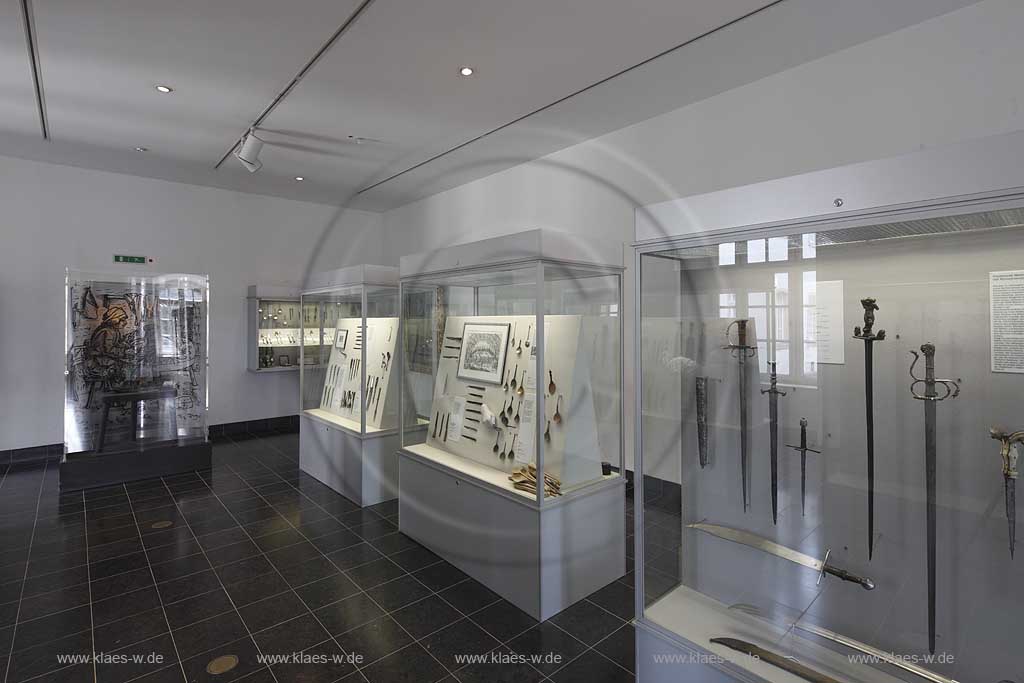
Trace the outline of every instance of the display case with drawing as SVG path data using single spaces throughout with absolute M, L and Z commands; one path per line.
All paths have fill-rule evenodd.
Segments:
M 1006 630 L 1024 607 L 1024 572 L 1014 560 L 1016 462 L 1024 428 L 1018 397 L 1024 395 L 1024 195 L 954 197 L 892 207 L 864 204 L 838 216 L 792 215 L 785 221 L 770 212 L 812 202 L 805 190 L 826 182 L 814 174 L 766 186 L 751 186 L 646 208 L 639 226 L 635 273 L 639 303 L 636 466 L 646 485 L 636 489 L 636 582 L 640 604 L 638 675 L 649 681 L 719 678 L 722 672 L 768 680 L 947 681 L 1013 680 L 1024 670 L 1024 656 L 1010 646 Z M 651 656 L 678 651 L 704 654 L 704 663 L 719 661 L 718 673 L 657 666 Z M 873 187 L 908 175 L 896 160 L 871 164 Z M 774 215 L 770 226 L 739 225 L 723 206 Z M 852 169 L 844 185 L 862 187 L 862 171 Z M 716 232 L 692 235 L 689 220 Z
M 397 268 L 367 265 L 350 267 L 313 276 L 301 299 L 301 334 L 304 341 L 299 358 L 301 403 L 300 428 L 300 465 L 303 470 L 365 506 L 396 497 L 396 473 L 395 452 L 398 442 L 398 374 L 395 364 L 398 335 L 398 301 Z
M 208 280 L 201 275 L 96 274 L 67 270 L 66 288 L 64 432 L 65 452 L 61 467 L 61 488 L 82 488 L 209 467 L 210 448 L 207 439 L 207 408 Z
M 402 529 L 534 615 L 549 614 L 591 582 L 614 572 L 609 581 L 622 574 L 621 559 L 613 554 L 623 541 L 621 514 L 614 505 L 622 503 L 621 302 L 621 249 L 579 243 L 561 233 L 538 230 L 402 258 L 403 345 L 401 495 Z M 506 522 L 513 527 L 558 507 L 562 514 L 579 514 L 591 505 L 590 529 L 577 518 L 565 527 L 579 534 L 573 539 L 590 554 L 580 565 L 608 564 L 560 595 L 545 585 L 525 589 L 537 567 L 523 566 L 521 553 L 535 557 L 540 549 L 506 543 L 510 528 L 472 523 L 507 507 Z M 467 518 L 459 533 L 446 532 L 440 520 Z M 491 509 L 485 516 L 469 512 L 475 504 Z M 454 481 L 467 484 L 456 491 L 448 489 Z M 602 516 L 615 507 L 615 516 Z

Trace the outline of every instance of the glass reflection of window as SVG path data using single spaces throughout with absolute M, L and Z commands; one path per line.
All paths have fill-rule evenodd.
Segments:
M 788 237 L 774 237 L 768 239 L 768 262 L 778 262 L 788 260 L 788 247 L 789 241 Z
M 179 292 L 175 289 L 164 288 L 158 290 L 157 309 L 156 321 L 157 321 L 159 355 L 163 358 L 173 358 L 177 356 L 177 338 L 178 334 L 176 316 Z
M 765 261 L 766 244 L 764 239 L 760 239 L 756 240 L 751 240 L 747 241 L 747 264 L 764 263 Z
M 718 244 L 719 252 L 719 266 L 730 265 L 735 265 L 735 257 L 736 245 L 732 242 L 727 243 Z
M 801 236 L 802 242 L 802 258 L 807 259 L 811 259 L 816 258 L 816 233 L 806 233 Z
M 815 375 L 817 370 L 817 352 L 818 348 L 816 336 L 816 271 L 806 271 L 802 273 L 803 351 L 803 371 L 805 375 Z
M 737 318 L 736 299 L 736 293 L 719 293 L 719 318 Z

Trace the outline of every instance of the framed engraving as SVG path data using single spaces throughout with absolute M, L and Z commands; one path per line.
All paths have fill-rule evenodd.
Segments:
M 347 344 L 348 330 L 346 329 L 338 329 L 336 332 L 335 344 L 335 348 L 339 350 L 344 350 Z
M 509 323 L 476 323 L 466 322 L 463 327 L 462 344 L 459 357 L 457 375 L 459 379 L 498 385 L 502 382 L 505 367 L 510 327 Z

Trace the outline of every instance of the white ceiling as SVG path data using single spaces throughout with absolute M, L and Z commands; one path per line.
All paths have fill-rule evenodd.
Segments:
M 763 75 L 766 63 L 697 60 L 720 39 L 792 16 L 807 16 L 813 0 L 629 0 L 374 0 L 262 124 L 264 170 L 249 175 L 231 157 L 216 170 L 216 164 L 254 120 L 355 11 L 358 0 L 35 0 L 32 4 L 51 142 L 41 138 L 19 0 L 0 0 L 0 154 L 323 202 L 386 209 L 667 110 Z M 806 36 L 808 57 L 969 3 L 956 0 L 862 0 L 858 5 L 871 20 L 835 27 L 834 44 L 817 35 Z M 769 9 L 567 101 L 562 99 L 771 4 Z M 658 88 L 668 74 L 692 73 L 701 67 L 700 88 Z M 159 82 L 173 86 L 176 92 L 163 96 L 152 87 Z M 743 38 L 769 50 L 773 37 Z M 463 63 L 477 69 L 470 79 L 457 75 Z M 355 145 L 350 136 L 380 140 Z M 444 152 L 476 139 L 452 155 Z

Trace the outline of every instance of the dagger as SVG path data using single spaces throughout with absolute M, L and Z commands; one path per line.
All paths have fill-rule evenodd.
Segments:
M 913 399 L 924 401 L 925 432 L 927 544 L 929 652 L 934 655 L 935 649 L 936 573 L 936 476 L 937 460 L 936 425 L 936 404 L 941 401 L 958 397 L 960 389 L 959 384 L 952 379 L 936 379 L 935 373 L 934 359 L 936 348 L 930 341 L 919 347 L 925 359 L 925 377 L 919 378 L 914 375 L 914 367 L 921 358 L 916 351 L 909 351 L 915 357 L 908 372 L 913 380 L 910 389 Z M 916 394 L 915 387 L 919 384 L 924 384 L 924 394 Z M 942 386 L 946 393 L 940 398 L 937 391 L 938 384 Z
M 878 660 L 889 664 L 920 677 L 933 683 L 958 683 L 956 681 L 923 668 L 907 660 L 846 636 L 812 624 L 799 622 L 789 622 L 789 627 L 814 635 L 868 655 Z M 738 602 L 728 608 L 767 620 L 769 618 L 755 606 Z
M 753 548 L 819 572 L 818 584 L 825 573 L 845 581 L 856 583 L 866 590 L 873 590 L 876 586 L 871 579 L 855 575 L 828 562 L 831 550 L 827 551 L 825 557 L 820 560 L 796 550 L 744 530 L 704 523 L 694 523 L 687 526 L 729 541 Z
M 994 427 L 989 430 L 991 438 L 1001 441 L 1000 455 L 1002 459 L 1005 495 L 1005 502 L 1009 536 L 1009 548 L 1012 559 L 1015 549 L 1015 532 L 1016 520 L 1015 487 L 1018 476 L 1017 464 L 1019 455 L 1019 449 L 1024 447 L 1024 430 L 1010 433 Z
M 837 679 L 800 664 L 795 657 L 782 655 L 740 639 L 724 637 L 710 638 L 711 643 L 723 646 L 749 656 L 757 660 L 765 662 L 805 680 L 815 683 L 840 683 Z
M 807 446 L 807 431 L 808 421 L 801 416 L 800 421 L 801 434 L 800 432 L 800 447 L 787 444 L 787 447 L 799 451 L 801 455 L 801 504 L 802 516 L 805 511 L 806 483 L 806 460 L 807 452 L 812 452 L 818 454 L 822 452 L 812 449 Z
M 761 390 L 762 395 L 769 394 L 770 434 L 770 452 L 772 499 L 773 523 L 777 525 L 778 511 L 778 396 L 785 396 L 786 392 L 777 389 L 777 381 L 776 362 L 772 361 L 768 363 L 770 370 L 770 388 L 766 390 Z
M 698 446 L 699 462 L 702 469 L 706 467 L 708 463 L 708 426 L 707 417 L 708 389 L 709 377 L 701 377 L 699 376 L 695 378 L 696 384 L 696 419 Z
M 864 327 L 855 327 L 853 337 L 864 341 L 865 355 L 865 400 L 868 490 L 868 539 L 869 561 L 873 558 L 874 525 L 874 462 L 873 391 L 873 342 L 885 340 L 885 330 L 880 329 L 877 333 L 873 332 L 875 318 L 874 311 L 879 310 L 875 298 L 868 297 L 861 300 L 864 311 Z
M 729 331 L 734 324 L 737 329 L 737 344 L 728 343 L 723 348 L 731 353 L 737 360 L 739 368 L 739 395 L 741 475 L 743 508 L 745 513 L 748 507 L 747 490 L 747 474 L 748 452 L 747 445 L 748 421 L 746 360 L 755 356 L 757 351 L 756 346 L 750 346 L 747 342 L 747 325 L 749 321 L 745 319 L 737 319 L 727 326 L 725 332 L 727 342 L 732 342 L 729 338 Z

